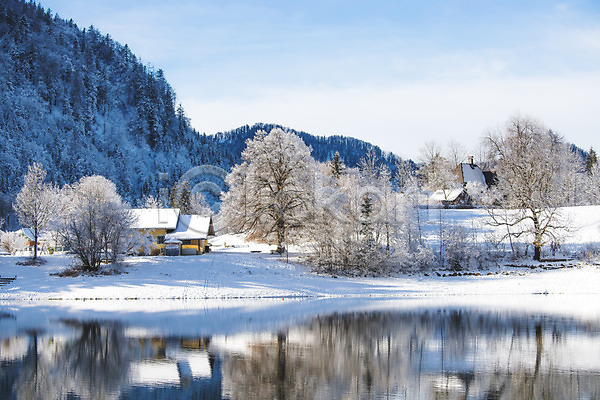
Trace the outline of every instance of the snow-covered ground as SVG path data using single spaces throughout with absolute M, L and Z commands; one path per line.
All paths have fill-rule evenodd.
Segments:
M 577 264 L 571 268 L 551 270 L 506 267 L 491 275 L 451 277 L 426 276 L 422 274 L 373 278 L 369 277 L 349 278 L 313 274 L 307 266 L 295 262 L 286 263 L 285 257 L 263 252 L 251 253 L 254 247 L 218 249 L 202 256 L 174 257 L 131 257 L 125 261 L 122 275 L 61 277 L 50 275 L 61 271 L 72 263 L 70 257 L 65 255 L 45 256 L 48 263 L 40 267 L 15 265 L 22 257 L 0 256 L 0 276 L 18 278 L 0 289 L 0 300 L 117 299 L 208 299 L 316 297 L 385 296 L 494 295 L 534 294 L 539 293 L 600 294 L 600 266 Z
M 432 246 L 438 245 L 439 239 L 440 223 L 443 227 L 458 226 L 464 228 L 465 233 L 478 242 L 483 242 L 492 237 L 500 238 L 506 234 L 506 227 L 491 227 L 488 222 L 489 218 L 486 209 L 435 209 L 421 209 L 420 213 L 422 221 L 424 238 Z M 600 206 L 581 206 L 577 207 L 567 207 L 560 209 L 560 222 L 566 225 L 569 229 L 556 231 L 564 251 L 573 251 L 583 246 L 600 248 Z M 524 235 L 519 238 L 512 241 L 524 244 L 531 244 L 532 238 Z M 543 249 L 543 256 L 551 256 L 550 245 Z M 510 250 L 508 241 L 504 240 L 503 245 L 506 251 Z M 512 232 L 517 232 L 516 227 L 511 227 Z
M 73 265 L 73 259 L 67 255 L 43 256 L 48 262 L 40 267 L 16 265 L 23 257 L 0 256 L 0 277 L 17 277 L 12 283 L 0 287 L 0 300 L 149 299 L 227 299 L 317 297 L 413 297 L 438 296 L 553 294 L 600 294 L 600 266 L 571 261 L 568 268 L 552 270 L 499 266 L 490 274 L 482 271 L 480 276 L 464 276 L 446 277 L 429 274 L 400 275 L 393 277 L 336 277 L 314 274 L 310 269 L 292 256 L 288 264 L 285 256 L 271 255 L 269 245 L 246 242 L 239 236 L 227 235 L 212 239 L 213 252 L 200 256 L 174 257 L 129 257 L 123 264 L 123 275 L 60 277 L 52 275 Z M 569 218 L 574 229 L 564 245 L 597 245 L 600 240 L 600 207 L 579 207 L 569 209 Z M 444 215 L 444 220 L 473 229 L 490 229 L 481 224 L 486 212 L 479 210 L 447 210 Z M 434 225 L 440 211 L 431 209 L 428 225 Z

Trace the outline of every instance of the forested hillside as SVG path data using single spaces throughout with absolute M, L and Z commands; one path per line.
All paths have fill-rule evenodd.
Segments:
M 389 167 L 391 171 L 395 171 L 398 163 L 403 161 L 398 156 L 392 153 L 382 151 L 379 147 L 363 141 L 354 138 L 336 135 L 327 137 L 321 136 L 315 136 L 308 133 L 283 127 L 279 125 L 258 123 L 252 126 L 247 125 L 224 133 L 220 132 L 213 136 L 207 137 L 221 144 L 226 144 L 226 147 L 235 154 L 235 163 L 239 163 L 241 153 L 246 146 L 246 140 L 254 138 L 255 134 L 260 130 L 268 132 L 275 128 L 280 128 L 285 131 L 298 135 L 306 144 L 312 148 L 312 155 L 315 160 L 323 162 L 332 159 L 333 155 L 338 152 L 346 165 L 354 168 L 364 156 L 369 152 L 373 152 L 378 159 Z M 411 160 L 406 161 L 414 168 L 415 166 Z
M 28 165 L 35 161 L 42 163 L 52 181 L 59 185 L 73 182 L 85 175 L 100 174 L 115 182 L 121 195 L 132 203 L 158 192 L 159 172 L 167 172 L 170 185 L 190 168 L 202 164 L 214 164 L 229 170 L 239 159 L 247 138 L 253 137 L 259 129 L 272 129 L 271 125 L 246 126 L 229 132 L 210 135 L 201 134 L 192 129 L 183 109 L 177 102 L 175 91 L 166 80 L 162 70 L 146 66 L 128 48 L 92 27 L 80 29 L 73 20 L 64 20 L 36 4 L 17 0 L 3 0 L 0 4 L 0 167 L 0 191 L 7 196 L 20 189 Z M 313 157 L 324 162 L 337 150 L 348 165 L 352 166 L 371 149 L 393 167 L 397 160 L 394 155 L 382 153 L 380 149 L 362 141 L 338 136 L 325 138 L 298 133 L 313 150 Z

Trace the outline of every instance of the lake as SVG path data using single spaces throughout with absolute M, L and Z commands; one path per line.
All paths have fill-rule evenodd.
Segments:
M 481 296 L 472 298 L 371 299 L 367 298 L 324 299 L 291 299 L 178 301 L 10 302 L 0 304 L 0 399 L 593 399 L 600 398 L 600 310 L 598 299 L 592 296 L 557 296 L 489 297 Z

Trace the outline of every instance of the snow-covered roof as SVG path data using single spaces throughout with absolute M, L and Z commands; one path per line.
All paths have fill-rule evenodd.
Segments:
M 206 217 L 197 215 L 180 215 L 175 231 L 168 234 L 165 238 L 166 240 L 171 239 L 187 240 L 196 239 L 206 239 L 209 235 L 214 237 L 214 230 L 211 216 Z
M 130 365 L 130 374 L 129 374 L 132 385 L 144 385 L 151 384 L 155 386 L 164 385 L 176 385 L 180 384 L 180 377 L 177 363 L 173 361 L 144 361 L 142 362 L 135 362 Z
M 166 355 L 168 358 L 177 362 L 180 375 L 184 377 L 189 377 L 194 379 L 203 378 L 210 378 L 212 375 L 212 370 L 209 359 L 209 354 L 204 351 L 188 351 L 177 348 L 166 348 Z
M 22 228 L 22 232 L 30 241 L 34 241 L 35 240 L 34 231 L 33 229 L 24 227 L 26 228 Z
M 456 188 L 458 189 L 443 190 L 441 189 L 436 191 L 430 196 L 430 200 L 435 201 L 453 201 L 457 199 L 463 192 L 463 188 Z
M 135 229 L 169 229 L 167 230 L 175 229 L 177 226 L 180 210 L 178 209 L 132 209 L 131 211 L 134 217 L 134 222 L 132 227 Z
M 486 185 L 486 181 L 483 173 L 481 169 L 477 165 L 465 163 L 460 164 L 462 171 L 462 175 L 463 183 L 476 183 L 480 184 L 485 187 Z
M 33 229 L 31 228 L 25 227 L 21 229 L 21 233 L 26 236 L 28 240 L 33 241 L 35 240 L 35 234 Z M 43 241 L 47 241 L 52 240 L 47 232 L 38 232 L 38 242 Z

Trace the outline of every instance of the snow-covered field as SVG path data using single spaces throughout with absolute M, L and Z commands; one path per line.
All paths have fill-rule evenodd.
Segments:
M 500 295 L 533 294 L 539 293 L 600 294 L 600 266 L 577 264 L 571 268 L 551 270 L 506 267 L 491 275 L 451 277 L 426 276 L 422 274 L 375 278 L 367 277 L 354 278 L 325 276 L 312 273 L 308 267 L 299 263 L 286 263 L 285 258 L 267 253 L 250 253 L 251 248 L 228 248 L 214 251 L 202 256 L 176 257 L 129 257 L 124 264 L 124 273 L 119 275 L 101 276 L 60 277 L 51 275 L 68 267 L 72 262 L 69 256 L 45 256 L 48 263 L 40 267 L 15 265 L 21 258 L 6 256 L 0 257 L 0 276 L 18 278 L 0 289 L 0 300 L 105 299 L 206 299 L 368 296 Z
M 316 274 L 292 256 L 288 264 L 285 256 L 271 255 L 268 245 L 245 242 L 238 236 L 227 235 L 213 239 L 213 252 L 200 256 L 176 257 L 129 257 L 123 264 L 123 275 L 60 277 L 52 275 L 73 265 L 73 259 L 67 255 L 44 256 L 48 263 L 39 267 L 16 265 L 24 257 L 0 256 L 0 277 L 17 277 L 12 283 L 0 287 L 0 300 L 149 299 L 227 299 L 317 297 L 415 297 L 438 296 L 549 294 L 600 294 L 600 266 L 571 261 L 568 268 L 552 270 L 499 266 L 490 273 L 481 271 L 481 276 L 464 276 L 446 277 L 429 274 L 400 275 L 393 277 L 335 277 Z M 597 245 L 600 237 L 600 207 L 579 207 L 569 209 L 570 220 L 575 229 L 564 245 Z M 477 226 L 486 229 L 480 224 L 485 212 L 478 210 L 451 210 L 443 217 L 449 222 L 463 224 L 466 228 Z M 431 224 L 435 223 L 437 210 L 431 210 Z

